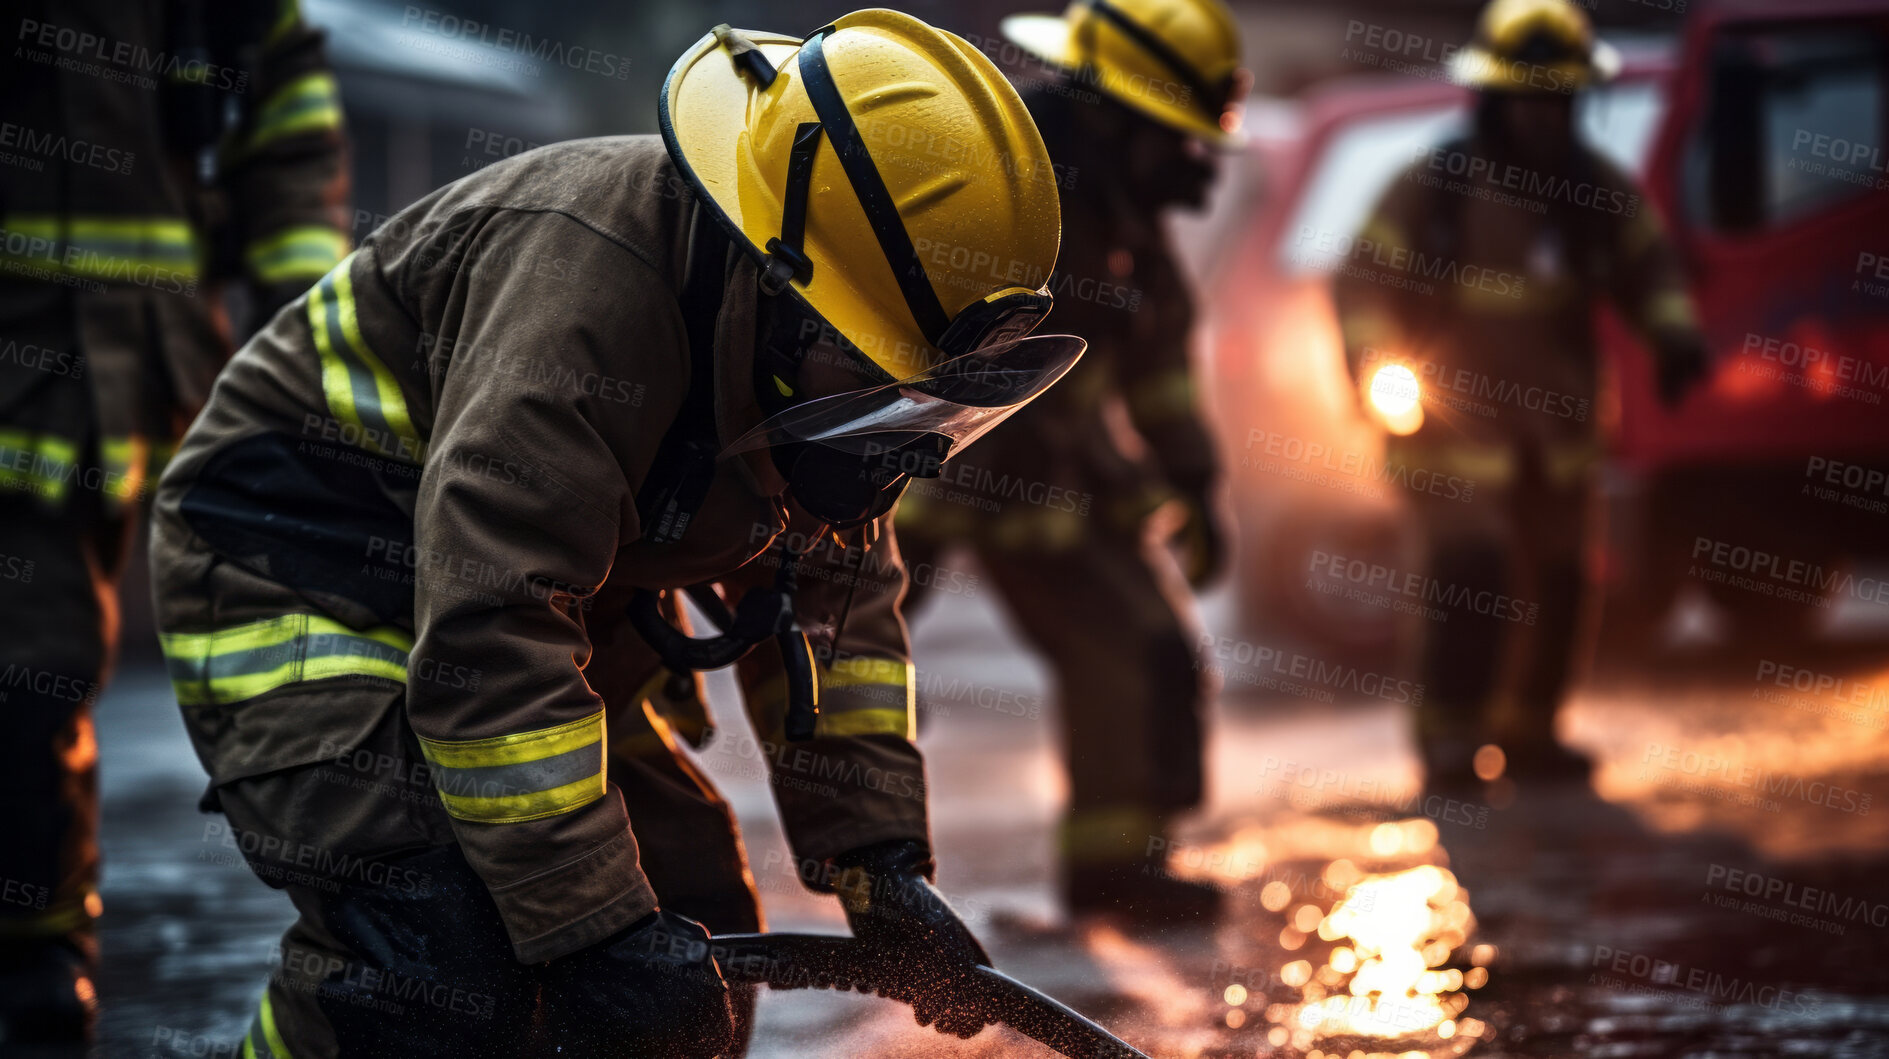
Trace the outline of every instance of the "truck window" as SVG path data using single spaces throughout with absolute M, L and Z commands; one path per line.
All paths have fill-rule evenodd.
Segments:
M 1885 179 L 1884 41 L 1871 24 L 1853 26 L 1755 30 L 1727 34 L 1713 46 L 1706 111 L 1688 143 L 1682 174 L 1686 214 L 1690 220 L 1728 234 L 1754 231 L 1790 223 L 1876 189 Z

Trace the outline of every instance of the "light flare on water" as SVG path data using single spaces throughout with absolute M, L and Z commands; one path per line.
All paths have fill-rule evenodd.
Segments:
M 1482 1031 L 1479 1021 L 1462 1017 L 1469 1000 L 1462 990 L 1487 982 L 1487 968 L 1475 966 L 1468 977 L 1458 968 L 1444 966 L 1475 929 L 1467 893 L 1449 870 L 1432 863 L 1388 873 L 1366 873 L 1346 859 L 1327 868 L 1324 881 L 1343 888 L 1343 896 L 1324 916 L 1305 916 L 1309 904 L 1294 910 L 1294 924 L 1333 944 L 1320 965 L 1308 958 L 1288 962 L 1279 971 L 1281 983 L 1300 991 L 1300 1003 L 1269 1005 L 1266 1016 L 1274 1024 L 1267 1039 L 1275 1048 L 1289 1045 L 1300 1053 L 1357 1059 L 1385 1056 L 1432 1055 L 1428 1048 L 1384 1052 L 1343 1046 L 1366 1039 L 1406 1042 L 1425 1037 L 1445 1054 L 1461 1054 Z M 1371 847 L 1426 848 L 1434 843 L 1434 831 L 1392 824 L 1372 834 Z M 1484 964 L 1494 955 L 1477 946 L 1474 963 Z

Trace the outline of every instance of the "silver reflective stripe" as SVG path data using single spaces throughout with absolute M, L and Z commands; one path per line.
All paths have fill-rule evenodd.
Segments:
M 442 793 L 465 797 L 489 798 L 525 794 L 553 789 L 595 776 L 599 769 L 599 747 L 588 745 L 546 758 L 521 763 L 472 767 L 444 767 L 433 764 L 436 785 Z
M 342 326 L 342 305 L 336 291 L 336 273 L 332 270 L 320 281 L 327 332 L 346 368 L 353 408 L 362 425 L 382 437 L 391 439 L 400 437 L 383 413 L 380 392 L 374 371 L 363 359 Z

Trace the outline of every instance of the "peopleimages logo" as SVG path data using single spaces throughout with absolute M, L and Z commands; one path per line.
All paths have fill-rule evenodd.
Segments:
M 1889 604 L 1889 582 L 1879 577 L 1859 576 L 1843 568 L 1827 569 L 1817 564 L 1746 546 L 1700 536 L 1695 538 L 1691 559 L 1712 569 L 1702 571 L 1695 564 L 1694 577 L 1706 572 L 1717 576 L 1709 578 L 1765 594 L 1826 607 L 1830 598 L 1845 596 L 1870 604 Z
M 1304 225 L 1297 231 L 1295 250 L 1304 260 L 1342 258 L 1334 269 L 1369 281 L 1381 276 L 1422 294 L 1434 293 L 1436 282 L 1518 299 L 1525 293 L 1526 277 L 1393 244 L 1386 244 L 1368 238 L 1331 232 Z M 1377 269 L 1389 270 L 1378 274 Z
M 1202 666 L 1217 677 L 1241 683 L 1259 683 L 1271 677 L 1284 677 L 1308 682 L 1319 687 L 1402 704 L 1421 704 L 1424 693 L 1423 684 L 1378 673 L 1353 665 L 1330 662 L 1294 651 L 1202 632 L 1196 643 Z M 1331 701 L 1331 695 L 1319 696 L 1325 701 Z
M 1819 780 L 1806 781 L 1803 777 L 1770 769 L 1713 753 L 1654 743 L 1647 746 L 1641 761 L 1643 776 L 1648 765 L 1655 765 L 1666 770 L 1755 792 L 1858 815 L 1869 815 L 1874 795 Z
M 1798 925 L 1839 928 L 1832 933 L 1841 933 L 1844 922 L 1889 929 L 1889 905 L 1839 894 L 1828 889 L 1804 885 L 1777 877 L 1714 863 L 1707 868 L 1706 882 L 1709 887 L 1782 906 L 1785 916 L 1773 916 L 1785 920 L 1794 912 L 1831 917 L 1831 921 L 1802 921 Z
M 45 48 L 63 56 L 59 68 L 131 84 L 148 90 L 155 89 L 160 81 L 204 85 L 217 90 L 240 93 L 246 90 L 249 78 L 248 72 L 198 58 L 189 58 L 129 40 L 115 39 L 72 27 L 25 18 L 21 20 L 15 42 Z M 45 61 L 45 54 L 16 52 L 14 57 Z
M 1464 585 L 1448 583 L 1417 571 L 1408 571 L 1322 551 L 1314 551 L 1310 565 L 1311 572 L 1409 599 L 1453 608 L 1488 617 L 1530 625 L 1536 624 L 1540 604 L 1522 600 L 1491 590 L 1476 590 Z
M 1642 953 L 1597 944 L 1590 965 L 1596 969 L 1589 977 L 1590 984 L 1631 988 L 1633 981 L 1693 993 L 1704 1003 L 1753 1006 L 1808 1014 L 1817 1010 L 1820 1001 L 1803 993 L 1774 985 L 1754 982 L 1705 968 L 1661 959 Z M 1624 981 L 1611 975 L 1623 975 L 1631 981 Z
M 1423 168 L 1409 171 L 1415 176 L 1427 169 L 1434 175 L 1460 178 L 1463 184 L 1444 187 L 1487 200 L 1501 202 L 1500 192 L 1517 196 L 1511 204 L 1541 207 L 1547 199 L 1623 217 L 1635 217 L 1641 204 L 1639 196 L 1630 191 L 1584 180 L 1575 180 L 1559 173 L 1546 173 L 1521 165 L 1498 161 L 1465 150 L 1426 145 L 1417 150 L 1415 159 Z
M 403 29 L 417 29 L 448 42 L 478 45 L 493 51 L 620 80 L 629 78 L 630 60 L 622 56 L 547 38 L 534 38 L 531 34 L 408 4 L 404 9 L 401 25 Z M 538 73 L 534 68 L 520 67 L 525 72 L 534 76 Z

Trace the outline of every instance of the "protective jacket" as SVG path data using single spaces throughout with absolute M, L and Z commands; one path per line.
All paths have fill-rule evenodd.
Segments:
M 783 532 L 797 550 L 819 542 L 818 527 L 791 525 L 778 476 L 764 459 L 722 461 L 683 541 L 659 545 L 643 540 L 637 495 L 691 383 L 687 325 L 679 304 L 698 208 L 658 138 L 622 137 L 553 145 L 492 166 L 428 196 L 387 223 L 235 356 L 160 486 L 154 560 L 160 621 L 173 679 L 202 763 L 218 783 L 328 758 L 365 739 L 388 709 L 404 709 L 466 857 L 490 890 L 521 961 L 545 960 L 601 940 L 654 907 L 622 801 L 605 772 L 605 747 L 623 710 L 636 709 L 660 666 L 623 617 L 633 589 L 771 579 L 763 554 Z M 780 742 L 780 696 L 750 696 L 787 828 L 799 856 L 818 861 L 878 840 L 926 838 L 924 779 L 912 736 L 909 652 L 897 606 L 905 573 L 888 531 L 867 552 L 820 543 L 804 558 L 798 609 L 822 660 L 821 733 L 808 743 Z M 759 421 L 749 378 L 757 291 L 753 264 L 724 249 L 725 294 L 713 328 L 718 420 L 725 441 Z
M 1696 336 L 1696 320 L 1680 266 L 1653 204 L 1642 197 L 1638 184 L 1606 158 L 1578 144 L 1568 164 L 1551 173 L 1510 158 L 1477 136 L 1450 141 L 1425 153 L 1394 180 L 1340 265 L 1335 285 L 1350 367 L 1365 382 L 1377 365 L 1394 361 L 1411 367 L 1418 377 L 1426 424 L 1417 437 L 1423 445 L 1491 452 L 1517 442 L 1557 454 L 1578 474 L 1597 453 L 1599 362 L 1593 322 L 1596 302 L 1609 301 L 1660 357 L 1673 336 Z M 1497 488 L 1508 473 L 1492 458 L 1463 458 L 1447 469 Z
M 213 282 L 246 279 L 257 305 L 277 305 L 326 272 L 348 249 L 346 152 L 335 80 L 325 62 L 321 33 L 302 21 L 295 0 L 262 0 L 226 5 L 155 0 L 135 4 L 30 1 L 17 12 L 18 30 L 0 89 L 0 157 L 8 165 L 0 186 L 0 278 L 62 284 L 86 300 L 80 334 L 93 369 L 101 426 L 108 439 L 137 439 L 140 452 L 152 429 L 139 395 L 168 390 L 183 422 L 199 407 L 230 348 L 220 308 L 206 295 Z M 61 455 L 55 440 L 41 439 L 52 463 Z

